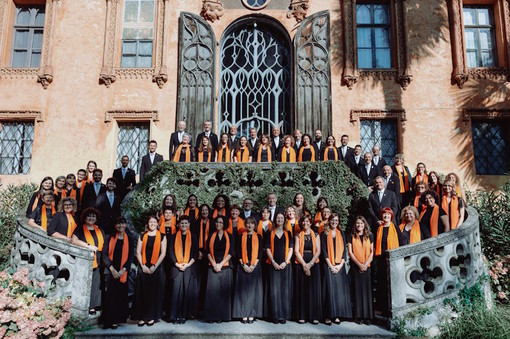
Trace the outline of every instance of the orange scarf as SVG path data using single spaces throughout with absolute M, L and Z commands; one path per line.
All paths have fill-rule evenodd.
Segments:
M 460 220 L 459 205 L 459 201 L 458 197 L 454 196 L 451 197 L 451 201 L 449 205 L 447 196 L 443 196 L 442 201 L 441 207 L 444 209 L 447 214 L 449 218 L 450 227 L 452 230 L 457 228 L 458 224 Z
M 439 211 L 439 207 L 436 203 L 433 208 L 432 214 L 430 220 L 430 226 L 429 224 L 431 237 L 437 236 L 438 235 L 438 231 Z M 420 222 L 426 211 L 427 211 L 428 207 L 422 211 L 420 215 Z
M 302 156 L 304 149 L 309 149 L 311 152 L 311 158 L 310 162 L 315 162 L 315 152 L 313 147 L 311 146 L 304 147 L 306 146 L 302 147 L 301 148 L 299 152 L 298 161 L 298 162 L 302 162 Z
M 364 238 L 363 243 L 362 242 L 358 234 L 357 236 L 353 236 L 352 241 L 352 249 L 353 253 L 356 258 L 360 263 L 365 264 L 368 260 L 370 256 L 371 252 L 371 244 L 369 238 L 369 237 Z M 367 266 L 370 267 L 370 265 Z
M 218 211 L 216 208 L 213 212 L 213 218 L 215 218 L 220 215 L 221 216 L 226 216 L 226 212 L 225 208 L 222 209 Z
M 73 234 L 75 229 L 77 226 L 77 225 L 72 215 L 66 213 L 67 220 L 68 222 L 67 235 L 68 239 Z
M 191 208 L 187 207 L 184 212 L 184 216 L 185 215 L 189 217 L 190 215 L 190 209 Z M 194 208 L 195 212 L 195 220 L 197 220 L 199 216 L 199 213 L 198 208 Z
M 285 231 L 283 231 L 283 233 L 285 237 L 285 261 L 287 260 L 289 248 L 289 237 L 287 232 Z M 271 231 L 270 242 L 270 248 L 273 259 L 274 261 L 274 241 L 276 229 Z M 268 265 L 269 264 L 271 264 L 271 262 L 269 258 L 267 260 Z
M 396 169 L 399 177 L 400 185 L 400 193 L 404 193 L 409 191 L 409 185 L 408 174 L 403 165 L 399 166 L 395 166 Z M 402 176 L 402 172 L 404 173 Z M 402 171 L 400 169 L 401 167 Z
M 84 181 L 86 182 L 84 183 L 93 183 L 93 172 L 87 172 L 87 173 L 86 177 Z
M 162 215 L 159 220 L 159 226 L 160 224 L 159 232 L 166 234 L 165 217 Z M 172 216 L 170 223 L 171 233 L 171 234 L 175 234 L 177 230 L 176 229 L 176 216 Z
M 314 218 L 314 222 L 315 224 L 318 223 L 322 222 L 322 212 L 318 211 L 320 212 L 317 212 Z
M 258 258 L 259 246 L 259 241 L 258 237 L 256 233 L 252 233 L 252 249 L 250 266 L 254 266 Z M 242 249 L 242 261 L 244 264 L 248 264 L 247 243 L 247 238 L 248 234 L 249 233 L 245 232 L 242 236 L 242 241 L 241 245 Z
M 428 175 L 424 173 L 423 175 L 417 174 L 415 182 L 417 183 L 421 181 L 422 181 L 428 184 Z
M 239 217 L 237 219 L 237 230 L 239 235 L 244 233 L 245 229 L 245 225 L 243 220 Z M 226 231 L 230 234 L 233 234 L 233 222 L 232 218 L 229 218 L 229 226 Z
M 242 147 L 236 152 L 236 156 L 237 162 L 249 162 L 249 151 L 248 147 Z
M 186 234 L 185 246 L 184 250 L 184 254 L 183 255 L 182 240 L 182 234 L 181 230 L 179 230 L 176 235 L 174 246 L 175 256 L 176 254 L 176 259 L 178 264 L 187 263 L 189 263 L 190 259 L 191 246 L 192 244 L 191 233 L 188 231 Z
M 129 241 L 128 237 L 125 232 L 124 234 L 122 251 L 120 269 L 124 266 L 128 259 L 129 253 Z M 116 235 L 110 238 L 109 246 L 109 250 L 108 257 L 109 257 L 111 261 L 113 261 L 113 257 L 116 244 L 116 243 L 118 239 L 118 233 L 114 234 Z M 124 274 L 119 279 L 121 283 L 126 283 L 128 274 L 127 269 Z
M 289 147 L 289 160 L 287 161 L 287 149 L 285 146 L 283 149 L 282 147 L 281 162 L 297 162 L 296 161 L 296 154 L 295 150 L 291 147 Z
M 101 230 L 95 225 L 94 224 L 94 229 L 96 236 L 98 240 L 97 247 L 98 251 L 102 251 L 103 249 L 104 239 Z M 93 237 L 91 233 L 88 229 L 86 225 L 83 225 L 84 235 L 87 243 L 92 246 L 96 246 L 96 244 Z M 94 255 L 93 269 L 97 268 L 98 267 L 97 256 L 97 251 Z
M 326 222 L 324 221 L 322 221 L 322 223 L 321 221 L 317 231 L 320 235 L 321 234 L 324 232 Z
M 40 197 L 40 194 L 37 194 L 36 199 L 35 197 L 34 202 L 31 209 L 32 212 L 37 208 Z
M 257 234 L 259 234 L 262 238 L 263 236 L 263 231 L 264 233 L 263 226 L 263 220 L 260 220 L 257 227 Z M 270 221 L 268 221 L 268 231 L 271 231 L 273 228 L 272 222 Z
M 269 164 L 272 160 L 272 152 L 269 146 L 266 146 L 267 154 L 267 162 L 269 162 Z M 257 162 L 261 162 L 262 150 L 263 146 L 261 145 L 258 149 Z
M 41 210 L 41 226 L 46 232 L 47 228 L 47 218 L 46 205 L 42 205 Z M 52 212 L 52 216 L 56 213 L 55 210 L 54 206 L 53 205 L 51 206 Z
M 205 233 L 204 235 L 203 219 L 200 220 L 200 231 L 199 248 L 202 249 L 206 246 L 203 245 L 206 244 L 208 239 L 209 233 L 209 226 L 210 220 L 208 217 L 207 220 L 205 227 Z
M 173 159 L 174 162 L 179 162 L 182 149 L 184 145 L 182 143 L 181 146 L 180 144 L 175 152 Z M 185 158 L 185 162 L 188 163 L 191 161 L 191 154 L 190 145 L 188 144 L 186 144 Z
M 204 152 L 202 151 L 203 152 L 198 152 L 198 162 L 204 162 L 203 160 L 203 156 Z M 212 151 L 210 152 L 208 152 L 207 162 L 211 162 L 211 157 Z
M 216 263 L 214 253 L 214 243 L 218 232 L 216 230 L 211 237 L 209 245 L 209 253 L 211 256 L 214 262 Z M 222 237 L 225 237 L 226 241 L 225 254 L 224 252 L 223 260 L 225 260 L 226 256 L 229 254 L 230 244 L 228 233 L 224 232 Z M 223 266 L 229 266 L 229 260 L 228 262 L 227 260 Z
M 414 207 L 420 212 L 421 212 L 419 207 L 420 203 L 420 199 L 421 197 L 422 196 L 419 195 L 415 196 L 414 205 Z M 422 204 L 422 208 L 421 209 L 422 211 L 426 209 L 426 205 Z
M 390 224 L 388 233 L 387 238 L 387 250 L 389 250 L 400 247 L 399 246 L 399 244 L 398 235 L 394 224 L 391 222 Z M 382 248 L 381 248 L 383 232 L 383 227 L 385 227 L 381 225 L 378 230 L 377 233 L 376 250 L 375 255 L 379 257 L 382 253 Z
M 155 237 L 154 245 L 151 257 L 150 265 L 155 265 L 157 262 L 159 258 L 161 243 L 161 233 L 157 230 Z M 143 265 L 147 265 L 146 251 L 147 241 L 148 243 L 149 232 L 146 232 L 143 237 L 142 244 L 142 261 Z
M 327 236 L 327 247 L 328 257 L 330 261 L 333 266 L 341 263 L 343 257 L 344 247 L 344 242 L 340 232 L 336 230 L 336 236 L 333 240 L 332 233 L 334 232 L 330 232 Z
M 415 220 L 412 226 L 410 233 L 410 244 L 411 244 L 422 241 L 421 240 L 421 238 L 420 225 L 418 220 Z M 401 232 L 404 232 L 404 227 L 405 229 L 406 223 L 404 222 L 399 225 Z
M 225 150 L 225 162 L 230 162 L 230 150 L 228 146 L 224 146 L 226 147 L 221 147 L 218 152 L 218 162 L 224 162 L 222 161 L 223 157 L 223 150 Z
M 299 224 L 296 219 L 295 221 L 296 221 L 293 228 L 291 221 L 290 223 L 290 220 L 287 220 L 285 228 L 285 230 L 290 232 L 293 237 L 294 235 L 294 227 L 295 229 L 295 234 L 298 234 L 301 230 L 299 226 Z
M 84 189 L 87 183 L 86 181 L 82 181 L 81 184 L 80 188 L 79 186 L 79 191 L 80 193 L 79 192 L 80 202 L 82 201 L 82 200 Z
M 298 236 L 299 238 L 299 253 L 300 253 L 302 257 L 304 252 L 304 248 L 305 234 L 304 231 L 300 232 Z M 315 255 L 317 250 L 316 247 L 316 238 L 315 234 L 311 229 L 310 231 L 310 235 L 311 233 L 313 247 L 312 250 L 313 255 Z M 320 262 L 319 261 L 319 258 L 317 258 L 316 263 Z M 296 257 L 296 263 L 299 264 L 299 263 Z
M 324 154 L 324 161 L 326 161 L 330 160 L 328 157 L 329 149 L 332 149 L 334 152 L 334 159 L 330 159 L 333 160 L 338 161 L 338 152 L 335 146 L 329 146 L 325 149 Z

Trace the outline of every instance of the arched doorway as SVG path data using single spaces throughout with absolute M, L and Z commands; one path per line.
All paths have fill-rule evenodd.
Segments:
M 239 19 L 228 27 L 222 36 L 220 50 L 220 70 L 218 119 L 220 132 L 227 132 L 232 125 L 237 126 L 239 135 L 248 135 L 248 130 L 253 127 L 257 129 L 259 133 L 270 133 L 273 127 L 278 127 L 285 133 L 290 133 L 292 126 L 292 80 L 291 71 L 292 67 L 291 44 L 290 38 L 284 27 L 275 20 L 265 16 L 250 16 Z

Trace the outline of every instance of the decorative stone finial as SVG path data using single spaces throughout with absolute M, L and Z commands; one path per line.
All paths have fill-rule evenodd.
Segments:
M 211 22 L 213 22 L 220 19 L 224 14 L 224 9 L 221 0 L 203 0 L 202 9 L 200 15 L 205 19 Z
M 298 23 L 302 21 L 303 21 L 307 14 L 307 12 L 309 8 L 309 0 L 291 0 L 291 2 L 288 9 L 287 18 L 289 18 L 294 17 Z

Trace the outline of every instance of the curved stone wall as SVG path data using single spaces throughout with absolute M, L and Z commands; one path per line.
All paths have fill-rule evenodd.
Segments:
M 12 250 L 10 264 L 15 269 L 26 267 L 30 270 L 29 278 L 43 282 L 50 297 L 58 298 L 68 296 L 72 297 L 72 314 L 83 318 L 88 317 L 90 294 L 92 279 L 92 270 L 94 255 L 92 251 L 68 243 L 68 242 L 47 236 L 42 230 L 29 227 L 27 218 L 19 216 L 18 221 L 18 227 L 14 239 L 15 243 Z

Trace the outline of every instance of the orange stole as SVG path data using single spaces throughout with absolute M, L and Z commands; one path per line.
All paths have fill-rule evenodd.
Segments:
M 457 228 L 458 225 L 460 220 L 459 206 L 459 202 L 458 197 L 453 196 L 452 195 L 450 204 L 448 203 L 447 196 L 442 197 L 442 202 L 441 206 L 445 211 L 447 214 L 449 219 L 450 227 L 452 230 Z
M 298 236 L 299 238 L 299 252 L 303 257 L 304 249 L 304 241 L 305 235 L 303 230 L 302 232 L 300 232 Z M 312 250 L 313 255 L 315 255 L 317 250 L 316 247 L 316 238 L 315 234 L 311 229 L 310 231 L 310 235 L 311 233 L 313 247 Z M 316 263 L 320 262 L 319 261 L 319 258 L 317 258 Z M 296 257 L 296 263 L 299 264 L 299 263 Z
M 184 145 L 182 144 L 180 145 L 179 145 L 175 152 L 173 159 L 174 162 L 179 162 L 182 149 Z M 185 162 L 187 163 L 191 161 L 191 154 L 190 145 L 188 144 L 186 145 L 185 158 Z
M 400 185 L 400 193 L 403 193 L 409 191 L 409 185 L 408 174 L 404 166 L 396 166 L 397 172 L 399 177 Z M 403 176 L 402 173 L 402 172 L 404 172 Z M 402 171 L 400 169 L 401 167 Z
M 244 233 L 245 229 L 245 225 L 243 220 L 239 217 L 237 219 L 237 230 L 239 235 Z M 233 234 L 233 223 L 232 218 L 229 218 L 229 226 L 226 231 L 230 234 Z
M 223 153 L 225 149 L 225 162 L 230 162 L 230 158 L 231 154 L 230 155 L 230 150 L 227 146 L 225 147 L 221 147 L 218 152 L 218 162 L 224 162 L 222 161 L 223 157 Z
M 226 216 L 226 212 L 225 208 L 222 209 L 218 211 L 216 208 L 213 212 L 213 218 L 216 218 L 218 216 Z
M 394 224 L 391 222 L 390 224 L 388 233 L 387 238 L 387 250 L 389 250 L 400 247 L 399 246 L 399 244 L 398 235 Z M 382 254 L 382 250 L 381 246 L 382 242 L 383 228 L 384 226 L 380 225 L 377 232 L 376 249 L 375 255 L 378 256 Z
M 198 152 L 198 162 L 204 162 L 203 159 L 203 153 L 205 152 Z M 208 152 L 207 162 L 211 162 L 211 157 L 212 151 L 210 152 Z
M 121 261 L 121 266 L 120 264 L 121 269 L 127 261 L 128 260 L 129 250 L 129 238 L 124 232 L 124 238 L 122 250 Z M 110 237 L 109 248 L 108 256 L 112 262 L 113 260 L 114 251 L 118 238 L 118 233 L 115 234 L 115 236 Z M 119 281 L 123 283 L 127 282 L 128 270 L 127 269 L 124 274 L 120 277 Z
M 276 229 L 271 231 L 270 242 L 270 247 L 271 253 L 274 260 L 274 241 Z M 285 238 L 286 242 L 285 243 L 285 261 L 287 260 L 289 248 L 289 237 L 287 232 L 285 231 L 283 231 Z M 271 264 L 271 262 L 269 258 L 267 260 L 268 265 L 269 264 Z
M 68 221 L 67 235 L 68 239 L 73 234 L 75 229 L 77 226 L 77 225 L 74 219 L 71 214 L 67 214 L 66 212 L 67 221 Z
M 326 148 L 324 152 L 324 161 L 332 160 L 337 161 L 338 161 L 338 152 L 336 148 L 337 147 L 330 146 Z M 332 149 L 334 152 L 334 159 L 328 159 L 328 154 L 330 149 Z
M 272 152 L 269 146 L 268 145 L 266 149 L 267 151 L 267 162 L 271 162 L 272 160 Z M 257 157 L 257 162 L 261 162 L 262 150 L 263 146 L 262 145 L 258 148 Z
M 37 208 L 40 197 L 40 194 L 37 194 L 36 199 L 35 197 L 34 202 L 31 209 L 32 212 Z
M 421 241 L 421 237 L 420 226 L 418 219 L 417 221 L 416 219 L 412 226 L 410 234 L 410 244 L 412 244 Z M 399 225 L 401 232 L 403 232 L 406 224 L 405 222 Z
M 182 233 L 180 229 L 176 234 L 175 242 L 174 245 L 174 249 L 176 257 L 177 263 L 180 264 L 185 263 L 189 263 L 190 259 L 191 245 L 192 241 L 191 237 L 191 233 L 188 231 L 186 234 L 184 253 L 183 254 L 182 241 Z
M 202 249 L 206 246 L 203 246 L 206 244 L 208 239 L 209 233 L 209 229 L 210 219 L 208 218 L 206 222 L 205 229 L 203 227 L 203 221 L 201 218 L 200 223 L 200 231 L 199 248 Z M 204 232 L 204 230 L 205 231 L 205 235 Z
M 295 150 L 291 147 L 289 147 L 289 158 L 287 161 L 287 150 L 285 147 L 282 149 L 281 162 L 296 162 L 296 154 Z
M 184 216 L 185 215 L 189 217 L 190 215 L 190 209 L 191 208 L 187 207 L 184 212 Z M 198 208 L 194 208 L 195 212 L 194 215 L 195 213 L 195 220 L 197 220 L 199 216 L 199 213 Z
M 42 205 L 41 210 L 41 226 L 46 232 L 47 228 L 47 215 L 46 206 L 44 205 Z M 54 206 L 53 205 L 51 206 L 52 212 L 52 216 L 56 213 L 55 210 Z
M 430 229 L 431 237 L 437 236 L 438 235 L 438 231 L 439 211 L 439 207 L 436 203 L 433 208 L 432 214 L 430 220 Z M 422 211 L 420 215 L 420 222 L 426 211 L 427 211 L 428 207 Z
M 80 193 L 79 192 L 80 202 L 81 203 L 83 195 L 84 189 L 87 183 L 85 182 L 87 181 L 82 181 L 81 185 L 82 186 L 78 188 Z
M 252 246 L 250 266 L 254 266 L 258 258 L 259 246 L 259 241 L 258 237 L 256 233 L 252 233 Z M 247 239 L 248 233 L 244 232 L 241 239 L 242 261 L 244 264 L 248 264 L 247 243 Z
M 352 249 L 353 253 L 356 258 L 360 263 L 365 264 L 367 261 L 371 253 L 371 244 L 369 238 L 369 237 L 364 238 L 363 243 L 362 242 L 358 234 L 352 238 Z M 367 266 L 370 267 L 370 265 Z
M 214 243 L 217 235 L 217 231 L 215 231 L 211 237 L 209 245 L 209 253 L 213 259 L 216 264 L 216 262 L 214 254 Z M 224 232 L 223 236 L 225 237 L 226 241 L 225 253 L 224 254 L 223 260 L 225 259 L 229 252 L 230 246 L 230 242 L 229 238 L 228 233 Z M 229 261 L 225 262 L 223 266 L 229 266 Z
M 418 196 L 415 196 L 414 203 L 414 207 L 420 212 L 421 212 L 419 208 L 420 200 L 421 196 L 420 195 L 416 195 Z M 426 205 L 422 204 L 422 211 L 426 209 Z
M 294 235 L 294 227 L 295 229 L 297 235 L 301 230 L 298 222 L 295 220 L 296 221 L 293 229 L 292 222 L 291 224 L 290 220 L 287 220 L 285 228 L 285 230 L 290 232 L 292 236 Z
M 305 148 L 310 149 L 312 155 L 311 158 L 310 162 L 315 162 L 315 152 L 313 147 L 311 146 L 307 146 L 309 147 L 301 147 L 300 152 L 299 150 L 298 162 L 302 162 L 302 155 Z
M 150 263 L 151 265 L 155 265 L 157 262 L 159 257 L 161 245 L 162 238 L 161 237 L 161 233 L 157 230 L 155 237 L 154 245 Z M 146 232 L 143 237 L 142 244 L 142 261 L 143 265 L 147 264 L 146 252 L 146 248 L 148 240 L 149 234 L 148 236 L 148 232 Z
M 314 218 L 314 224 L 322 222 L 322 212 L 317 212 Z
M 162 215 L 161 214 L 159 221 L 160 229 L 159 227 L 159 232 L 166 234 L 166 229 L 164 216 Z M 177 230 L 176 229 L 176 216 L 172 216 L 170 227 L 171 229 L 171 234 L 175 234 Z
M 237 162 L 241 162 L 246 163 L 244 162 L 249 162 L 249 151 L 248 147 L 243 147 L 245 148 L 238 148 L 240 149 L 236 152 L 236 156 Z
M 102 251 L 103 248 L 104 240 L 101 230 L 95 225 L 94 224 L 94 229 L 96 236 L 98 240 L 98 244 L 97 245 L 98 251 Z M 91 233 L 88 229 L 86 225 L 83 225 L 83 228 L 86 241 L 89 245 L 96 246 L 93 237 Z M 94 269 L 98 267 L 97 257 L 97 253 L 94 253 L 94 258 L 93 267 Z
M 343 255 L 344 249 L 344 242 L 340 232 L 336 230 L 336 236 L 333 240 L 332 233 L 331 231 L 327 236 L 327 247 L 328 257 L 333 266 L 341 263 Z
M 264 221 L 260 220 L 257 227 L 257 234 L 259 234 L 262 238 L 263 236 L 263 222 Z M 272 225 L 271 221 L 268 221 L 268 231 L 271 231 L 273 229 L 273 225 Z
M 424 175 L 417 174 L 415 182 L 417 183 L 421 181 L 422 181 L 428 184 L 428 175 L 426 174 L 422 174 Z

